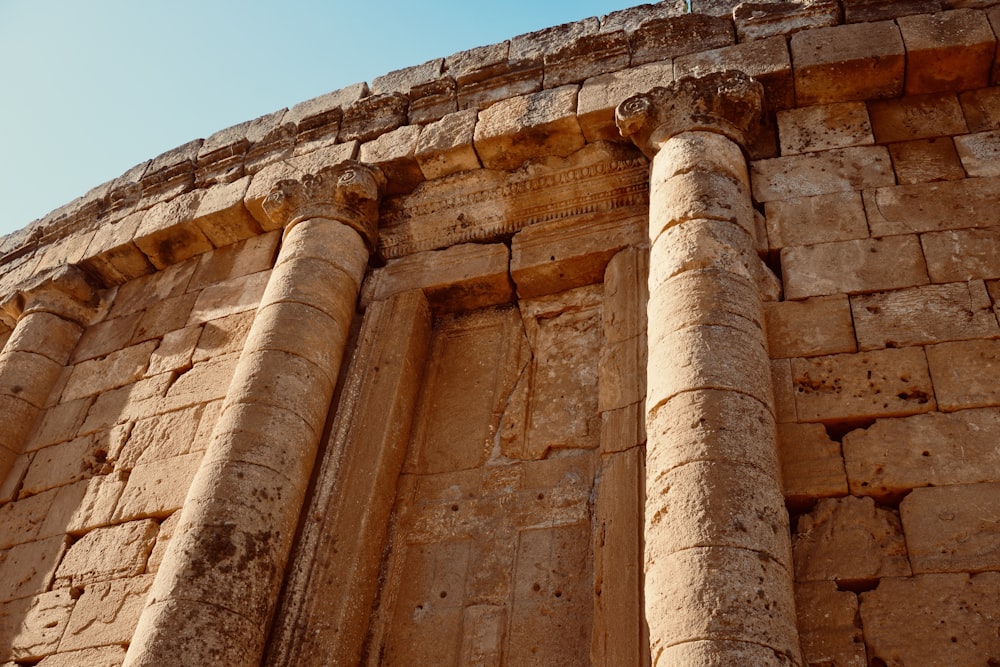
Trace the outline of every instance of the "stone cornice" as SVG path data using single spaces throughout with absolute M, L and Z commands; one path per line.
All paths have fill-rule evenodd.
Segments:
M 35 312 L 49 312 L 82 325 L 88 324 L 98 313 L 104 304 L 100 294 L 83 271 L 74 266 L 63 265 L 34 276 L 0 304 L 0 318 L 12 324 L 25 315 Z

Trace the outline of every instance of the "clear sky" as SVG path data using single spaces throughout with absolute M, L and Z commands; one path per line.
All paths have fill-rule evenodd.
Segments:
M 91 0 L 0 0 L 0 236 L 14 231 L 141 162 L 175 146 L 355 82 L 371 80 L 390 71 L 477 46 L 499 42 L 519 34 L 640 4 L 640 0 L 437 0 L 427 3 L 396 0 Z

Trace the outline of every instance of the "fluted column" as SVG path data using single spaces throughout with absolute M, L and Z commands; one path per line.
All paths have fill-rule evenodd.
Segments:
M 16 458 L 22 451 L 66 363 L 79 340 L 84 326 L 94 314 L 99 298 L 81 272 L 69 265 L 59 268 L 57 275 L 47 277 L 39 284 L 17 294 L 4 305 L 4 311 L 17 322 L 0 356 L 0 419 L 3 423 L 0 433 L 0 486 L 10 472 Z
M 369 253 L 375 241 L 379 195 L 384 179 L 378 170 L 356 162 L 346 162 L 295 181 L 278 182 L 263 204 L 271 219 L 285 226 L 282 246 L 225 399 L 207 451 L 185 501 L 179 524 L 154 582 L 124 664 L 132 666 L 259 665 L 294 534 L 339 371 Z
M 741 148 L 760 117 L 763 93 L 760 84 L 740 72 L 730 71 L 698 79 L 688 78 L 625 100 L 616 111 L 619 129 L 651 159 L 649 232 L 651 245 L 649 275 L 647 397 L 647 487 L 645 513 L 645 601 L 653 665 L 760 666 L 801 664 L 795 620 L 790 543 L 777 461 L 772 392 L 758 281 L 763 268 L 754 248 L 754 217 L 745 158 Z

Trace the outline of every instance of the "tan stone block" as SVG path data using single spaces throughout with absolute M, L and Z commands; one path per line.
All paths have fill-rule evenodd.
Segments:
M 997 623 L 996 600 L 1000 592 L 1000 575 L 991 572 L 971 576 L 967 574 L 929 574 L 906 578 L 888 578 L 881 581 L 876 589 L 861 594 L 861 616 L 869 660 L 881 660 L 887 664 L 966 665 L 988 664 L 988 660 L 1000 653 L 1000 640 L 996 632 Z
M 1000 177 L 967 179 L 927 184 L 904 185 L 882 188 L 865 193 L 865 204 L 872 235 L 877 236 L 967 228 L 982 228 L 1000 226 L 1000 209 L 994 205 L 1000 194 Z M 951 282 L 946 279 L 935 282 Z
M 261 229 L 244 205 L 244 199 L 251 180 L 250 175 L 230 183 L 217 184 L 205 190 L 194 213 L 193 222 L 215 248 L 220 248 L 260 234 Z
M 27 454 L 19 455 L 0 445 L 0 483 L 0 504 L 12 502 L 16 497 L 23 477 L 31 461 L 31 456 Z
M 597 30 L 598 22 L 595 20 L 590 23 L 594 28 L 595 34 L 581 34 L 563 45 L 545 53 L 543 59 L 544 88 L 551 88 L 570 83 L 578 83 L 590 77 L 628 68 L 630 59 L 628 34 L 624 31 Z
M 255 311 L 246 311 L 206 322 L 202 328 L 202 333 L 192 357 L 193 363 L 199 363 L 215 357 L 240 352 L 255 318 Z
M 803 357 L 852 352 L 858 351 L 849 301 L 845 295 L 831 295 L 796 301 L 769 302 L 763 303 L 769 352 L 771 358 Z
M 704 50 L 674 58 L 674 77 L 678 79 L 690 76 L 704 76 L 710 73 L 738 69 L 757 79 L 764 86 L 766 103 L 773 109 L 787 109 L 795 106 L 795 94 L 791 62 L 785 36 L 781 35 L 712 50 Z
M 20 493 L 24 495 L 33 495 L 52 488 L 79 481 L 93 474 L 93 467 L 100 467 L 95 461 L 96 444 L 92 436 L 86 436 L 71 441 L 39 449 L 35 454 L 22 482 Z
M 318 425 L 325 420 L 336 379 L 338 367 L 323 367 L 306 358 L 280 350 L 263 349 L 249 351 L 242 356 L 234 374 L 230 389 L 226 394 L 227 404 L 241 403 L 269 405 L 286 409 L 302 417 L 307 423 Z M 346 332 L 330 331 L 330 349 L 335 350 L 344 345 Z
M 26 352 L 42 355 L 59 364 L 65 364 L 76 346 L 83 329 L 77 324 L 49 312 L 32 312 L 21 317 L 2 349 L 7 352 L 15 351 Z
M 43 355 L 13 350 L 0 353 L 0 394 L 20 399 L 38 408 L 44 408 L 50 400 L 55 400 L 50 396 L 62 372 L 62 363 L 55 362 Z
M 610 453 L 624 451 L 639 445 L 644 445 L 646 441 L 645 420 L 645 401 L 643 400 L 631 405 L 606 411 L 601 414 L 602 421 L 601 428 L 601 453 Z
M 709 49 L 727 46 L 735 43 L 733 24 L 728 19 L 699 13 L 660 18 L 654 17 L 640 24 L 632 33 L 630 43 L 632 54 L 632 64 L 637 65 L 657 61 L 663 61 L 683 55 Z
M 576 115 L 578 85 L 569 85 L 533 94 L 507 99 L 492 106 L 480 113 L 474 136 L 475 149 L 484 167 L 491 169 L 514 170 L 529 158 L 543 155 L 566 156 L 583 147 L 585 142 Z
M 509 302 L 513 295 L 508 271 L 509 251 L 503 244 L 460 244 L 445 250 L 418 253 L 387 262 L 386 266 L 375 271 L 365 283 L 361 298 L 362 306 L 411 289 L 422 289 L 432 305 L 436 308 L 461 311 Z
M 794 603 L 789 574 L 782 566 L 752 551 L 714 547 L 699 547 L 671 554 L 659 554 L 651 551 L 648 534 L 646 544 L 646 617 L 649 624 L 652 654 L 657 656 L 661 641 L 663 647 L 695 640 L 720 640 L 743 641 L 769 647 L 774 651 L 794 656 L 799 653 L 795 628 Z
M 407 124 L 408 120 L 407 114 L 408 102 L 407 96 L 400 93 L 381 93 L 363 97 L 344 108 L 337 141 L 346 142 L 355 140 L 363 142 L 392 131 Z
M 653 242 L 650 252 L 649 288 L 651 292 L 656 290 L 661 284 L 686 271 L 705 269 L 727 272 L 751 281 L 755 280 L 759 272 L 760 261 L 756 254 L 752 237 L 746 231 L 731 223 L 711 220 L 693 220 L 667 229 Z
M 835 580 L 849 584 L 865 582 L 884 577 L 911 575 L 900 519 L 894 511 L 877 507 L 872 498 L 843 497 L 820 499 L 813 511 L 800 517 L 792 542 L 795 561 L 795 581 Z
M 146 372 L 146 377 L 171 371 L 178 371 L 183 372 L 191 367 L 192 355 L 202 331 L 202 327 L 197 325 L 173 331 L 164 335 L 158 348 L 151 354 L 149 366 Z
M 778 423 L 785 423 L 797 421 L 794 384 L 792 380 L 791 359 L 776 359 L 771 361 L 771 373 L 775 400 L 774 407 L 775 418 Z
M 146 562 L 155 541 L 158 528 L 157 523 L 149 519 L 124 523 L 113 527 L 99 528 L 89 532 L 72 544 L 65 554 L 55 574 L 54 587 L 85 587 L 95 582 L 136 576 L 145 572 Z
M 93 271 L 108 284 L 122 284 L 130 280 L 152 273 L 155 269 L 148 259 L 135 245 L 132 240 L 145 212 L 140 211 L 119 219 L 112 217 L 98 227 L 85 253 L 82 265 Z
M 908 235 L 825 243 L 815 245 L 782 248 L 781 255 L 785 294 L 788 299 L 800 299 L 816 296 L 844 293 L 850 294 L 889 290 L 927 284 L 929 282 L 920 243 L 916 235 Z
M 150 356 L 159 344 L 155 341 L 147 341 L 112 353 L 103 358 L 85 361 L 75 366 L 62 395 L 62 400 L 67 401 L 98 394 L 130 384 L 142 378 L 150 362 Z
M 1000 331 L 986 287 L 981 281 L 924 286 L 896 291 L 851 297 L 851 308 L 861 350 L 895 347 L 1000 336 Z
M 188 325 L 197 324 L 256 308 L 262 299 L 271 271 L 263 271 L 216 283 L 203 289 L 195 301 L 188 319 Z
M 900 184 L 909 184 L 935 181 L 964 179 L 966 175 L 955 147 L 954 141 L 949 137 L 897 143 L 889 146 L 897 179 Z
M 132 342 L 136 343 L 161 337 L 168 333 L 182 328 L 186 325 L 195 302 L 201 292 L 190 292 L 165 299 L 158 303 L 149 307 L 142 313 L 133 335 Z
M 1000 564 L 1000 539 L 996 527 L 1000 522 L 1000 484 L 996 483 L 916 488 L 900 504 L 900 514 L 906 536 L 907 549 L 914 573 L 939 572 L 973 572 L 997 569 Z
M 47 657 L 38 665 L 45 667 L 75 667 L 79 665 L 86 665 L 90 667 L 121 667 L 126 654 L 126 647 L 113 645 L 55 654 Z
M 68 589 L 43 593 L 32 598 L 23 598 L 0 605 L 0 660 L 7 658 L 22 660 L 35 660 L 55 652 L 75 602 Z
M 82 424 L 93 401 L 93 397 L 86 397 L 75 401 L 61 402 L 45 411 L 42 415 L 25 445 L 24 451 L 28 452 L 64 442 L 73 438 Z
M 1000 237 L 1000 229 L 971 229 L 924 234 L 921 238 L 931 280 L 940 283 L 1000 277 L 1000 258 L 992 251 L 993 245 Z M 994 295 L 993 282 L 987 282 L 987 289 Z
M 717 133 L 701 130 L 682 131 L 672 136 L 662 144 L 657 154 L 658 158 L 652 164 L 650 176 L 652 191 L 663 205 L 672 205 L 673 194 L 668 189 L 667 197 L 661 196 L 666 180 L 692 172 L 707 172 L 713 175 L 729 178 L 749 190 L 750 183 L 745 156 L 738 144 L 727 137 Z
M 859 23 L 883 20 L 891 20 L 905 15 L 936 12 L 941 10 L 943 4 L 941 0 L 898 0 L 890 4 L 877 0 L 841 0 L 844 8 L 845 19 L 847 23 Z
M 637 248 L 628 248 L 619 252 L 608 262 L 604 278 L 605 292 L 603 309 L 604 337 L 607 342 L 625 341 L 644 334 L 647 330 L 646 319 L 646 306 L 648 299 L 648 254 L 645 250 Z
M 989 84 L 996 46 L 996 38 L 984 12 L 970 9 L 959 9 L 945 12 L 901 17 L 897 21 L 905 45 L 907 60 L 905 93 L 911 94 L 980 88 Z
M 295 303 L 311 307 L 338 322 L 349 322 L 353 313 L 359 281 L 329 262 L 311 257 L 299 257 L 280 263 L 271 274 L 258 308 L 259 313 L 276 304 Z M 255 333 L 249 336 L 247 346 L 252 343 L 253 336 L 265 332 L 259 327 L 254 327 Z
M 863 102 L 843 102 L 824 105 L 777 111 L 777 121 L 782 155 L 791 155 L 809 152 L 874 144 L 874 138 L 867 108 Z
M 160 409 L 163 396 L 174 379 L 173 373 L 165 373 L 113 390 L 102 393 L 92 405 L 83 424 L 79 430 L 79 435 L 84 435 L 164 411 Z
M 893 185 L 895 181 L 888 151 L 885 146 L 860 146 L 756 161 L 751 163 L 754 200 L 764 202 Z
M 745 42 L 768 38 L 777 35 L 788 35 L 804 29 L 839 25 L 840 6 L 832 0 L 796 0 L 779 2 L 749 2 L 732 8 L 738 41 Z
M 114 510 L 118 500 L 126 485 L 127 477 L 124 473 L 114 473 L 107 475 L 99 475 L 60 489 L 56 502 L 63 503 L 62 498 L 66 499 L 65 505 L 71 505 L 66 513 L 66 518 L 60 520 L 66 533 L 77 535 L 111 523 Z
M 254 236 L 243 241 L 218 248 L 201 256 L 187 289 L 190 292 L 218 283 L 255 273 L 266 271 L 272 268 L 281 238 L 280 232 L 274 231 Z
M 161 202 L 147 211 L 135 233 L 133 241 L 157 269 L 162 269 L 213 249 L 212 244 L 201 230 L 192 220 L 202 197 L 200 190 Z
M 974 340 L 959 342 L 943 343 L 925 347 L 935 393 L 941 410 L 948 411 L 1000 404 L 1000 390 L 992 380 L 992 371 L 1000 366 L 1000 340 Z
M 358 160 L 380 167 L 387 178 L 386 194 L 397 194 L 410 192 L 425 178 L 415 157 L 418 138 L 422 128 L 417 125 L 405 125 L 362 144 L 359 151 Z
M 681 273 L 653 288 L 647 304 L 647 315 L 653 332 L 658 336 L 668 332 L 694 326 L 713 325 L 729 327 L 747 334 L 748 340 L 763 342 L 762 316 L 759 292 L 755 283 L 727 272 L 708 269 L 696 270 Z
M 139 464 L 146 464 L 203 449 L 207 443 L 196 443 L 196 435 L 205 406 L 197 405 L 192 407 L 140 420 L 135 423 L 127 440 L 123 445 L 115 461 L 116 468 L 120 470 L 129 470 Z
M 17 544 L 25 543 L 38 538 L 38 534 L 55 498 L 56 491 L 50 491 L 33 496 L 23 498 L 0 506 L 0 549 L 4 549 Z
M 59 645 L 60 652 L 112 644 L 126 645 L 131 639 L 154 577 L 150 574 L 126 579 L 93 583 L 86 586 L 74 609 Z
M 305 259 L 318 259 L 324 261 L 343 272 L 353 280 L 356 285 L 361 283 L 368 264 L 369 252 L 365 241 L 359 233 L 347 225 L 319 218 L 304 220 L 296 224 L 282 241 L 282 249 L 275 266 L 275 273 L 284 263 Z M 297 276 L 298 280 L 304 280 L 305 276 Z
M 191 454 L 159 460 L 137 465 L 132 471 L 116 508 L 114 516 L 114 521 L 127 521 L 148 517 L 164 517 L 181 508 L 190 485 L 200 464 L 203 455 L 200 451 Z
M 1000 88 L 992 87 L 959 93 L 959 98 L 970 132 L 978 132 L 1000 129 Z
M 197 266 L 198 260 L 189 260 L 157 272 L 128 282 L 120 287 L 115 297 L 113 305 L 108 317 L 113 318 L 121 317 L 147 308 L 167 298 L 184 293 Z
M 147 572 L 152 574 L 157 572 L 169 546 L 170 541 L 179 523 L 181 516 L 181 511 L 176 511 L 160 523 L 155 542 L 147 560 Z
M 955 138 L 955 145 L 965 171 L 972 177 L 983 177 L 1000 176 L 1000 131 L 988 131 Z
M 18 455 L 23 451 L 25 443 L 32 432 L 42 411 L 21 398 L 0 394 L 0 411 L 8 422 L 8 426 L 0 432 L 0 447 Z
M 73 364 L 107 355 L 115 351 L 126 347 L 130 342 L 140 319 L 141 313 L 137 312 L 123 317 L 118 317 L 93 324 L 85 329 L 72 355 L 71 360 Z
M 896 24 L 891 21 L 877 22 L 819 28 L 801 31 L 793 35 L 790 42 L 792 59 L 795 64 L 795 87 L 797 104 L 801 106 L 834 102 L 899 96 L 903 89 L 905 58 L 904 44 Z
M 866 667 L 867 663 L 863 633 L 858 620 L 858 600 L 854 592 L 838 590 L 836 583 L 831 581 L 797 582 L 795 591 L 798 625 L 804 663 L 810 666 L 828 664 L 843 667 Z
M 880 143 L 898 142 L 952 135 L 963 134 L 968 131 L 962 109 L 954 92 L 937 94 L 923 95 L 890 100 L 874 100 L 867 103 L 876 140 Z
M 577 117 L 585 138 L 589 142 L 604 140 L 611 141 L 621 141 L 621 137 L 615 122 L 615 109 L 621 102 L 635 94 L 643 93 L 657 86 L 665 86 L 673 81 L 673 65 L 670 59 L 658 62 L 653 62 L 589 78 L 584 81 L 578 95 L 577 110 Z
M 224 398 L 240 358 L 238 354 L 232 354 L 211 359 L 194 365 L 171 385 L 164 398 L 160 400 L 160 409 L 153 414 L 161 413 Z
M 0 602 L 37 595 L 48 589 L 57 566 L 67 546 L 68 540 L 67 536 L 58 536 L 47 539 L 19 544 L 0 552 Z
M 439 178 L 463 171 L 480 168 L 479 158 L 473 146 L 474 131 L 478 115 L 472 108 L 445 115 L 439 120 L 424 127 L 418 138 L 414 156 L 424 177 L 428 179 Z
M 696 219 L 707 219 L 731 222 L 752 234 L 754 230 L 754 214 L 747 186 L 727 175 L 700 170 L 691 170 L 661 180 L 654 167 L 651 189 L 651 197 L 656 204 L 655 215 L 649 216 L 649 239 L 655 239 L 669 226 Z
M 778 453 L 781 464 L 784 497 L 788 503 L 805 504 L 817 498 L 841 496 L 846 495 L 848 490 L 844 461 L 839 443 L 830 439 L 824 427 L 819 424 L 778 424 L 777 429 Z
M 833 421 L 863 419 L 882 416 L 897 416 L 927 412 L 936 409 L 935 392 L 937 384 L 932 388 L 923 348 L 906 348 L 896 350 L 890 349 L 854 354 L 846 354 L 791 360 L 798 418 L 802 421 Z

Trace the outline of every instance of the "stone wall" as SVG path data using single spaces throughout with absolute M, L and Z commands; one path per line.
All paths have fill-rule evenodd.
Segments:
M 997 467 L 1000 418 L 996 229 L 1000 229 L 1000 5 L 984 0 L 697 2 L 643 6 L 534 33 L 387 74 L 216 133 L 155 157 L 0 241 L 0 532 L 0 665 L 718 665 L 1000 665 Z

